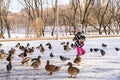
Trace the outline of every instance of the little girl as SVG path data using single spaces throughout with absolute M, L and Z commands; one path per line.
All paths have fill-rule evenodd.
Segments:
M 75 44 L 77 48 L 77 55 L 80 56 L 85 54 L 86 52 L 82 47 L 84 46 L 84 42 L 86 37 L 85 36 L 83 31 L 82 30 L 81 25 L 78 25 L 76 29 L 77 34 L 76 32 L 74 39 L 72 40 L 75 41 Z

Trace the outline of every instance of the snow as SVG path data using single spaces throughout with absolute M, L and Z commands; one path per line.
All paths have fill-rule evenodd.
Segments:
M 11 42 L 1 42 L 3 45 L 0 49 L 4 49 L 7 53 L 10 49 L 12 47 L 16 49 L 16 53 L 14 57 L 14 59 L 12 63 L 13 67 L 12 71 L 9 74 L 6 70 L 6 66 L 8 63 L 5 58 L 4 60 L 0 62 L 0 80 L 120 80 L 120 52 L 115 51 L 114 47 L 119 47 L 120 49 L 120 38 L 88 38 L 85 42 L 85 44 L 84 49 L 86 50 L 86 54 L 82 56 L 82 62 L 80 66 L 73 65 L 76 67 L 80 69 L 80 73 L 78 74 L 77 78 L 73 79 L 74 78 L 68 78 L 69 74 L 68 75 L 67 70 L 68 66 L 64 66 L 68 63 L 66 62 L 73 62 L 73 61 L 76 56 L 76 49 L 72 49 L 71 51 L 67 52 L 63 50 L 63 46 L 59 44 L 64 41 L 66 42 L 69 41 L 70 43 L 74 43 L 73 42 L 72 40 L 43 40 L 25 41 L 19 41 L 21 44 L 22 45 L 27 46 L 25 45 L 29 42 L 30 43 L 30 47 L 34 46 L 35 47 L 39 46 L 39 44 L 43 44 L 46 50 L 44 54 L 40 53 L 40 51 L 36 49 L 33 55 L 28 54 L 28 56 L 33 58 L 39 56 L 37 55 L 41 55 L 42 57 L 41 61 L 40 70 L 35 70 L 30 66 L 23 66 L 21 65 L 21 61 L 22 59 L 17 56 L 21 53 L 23 52 L 17 48 L 15 48 L 15 45 L 19 42 L 17 41 Z M 46 62 L 46 60 L 50 60 L 50 63 L 56 65 L 61 66 L 61 70 L 57 72 L 54 72 L 52 76 L 48 76 L 48 72 L 44 69 Z M 98 48 L 102 49 L 106 51 L 106 55 L 105 56 L 101 56 L 100 52 L 90 52 L 89 49 L 91 48 Z M 62 62 L 59 58 L 60 55 L 62 55 L 70 58 L 71 59 L 65 62 Z M 52 44 L 53 48 L 53 51 L 48 50 L 47 46 L 44 45 L 49 42 Z M 101 47 L 101 44 L 104 43 L 108 45 L 108 47 L 104 48 Z M 54 55 L 56 56 L 51 59 L 49 55 L 52 51 Z

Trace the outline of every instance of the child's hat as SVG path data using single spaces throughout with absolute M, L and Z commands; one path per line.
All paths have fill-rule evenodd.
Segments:
M 80 24 L 78 24 L 76 28 L 76 30 L 82 31 L 82 25 Z

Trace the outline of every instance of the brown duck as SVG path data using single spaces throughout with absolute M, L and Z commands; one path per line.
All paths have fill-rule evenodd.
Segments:
M 58 66 L 54 66 L 56 65 L 49 64 L 49 60 L 48 59 L 45 67 L 46 72 L 47 71 L 50 72 L 49 75 L 52 75 L 52 73 L 60 70 L 60 67 Z
M 6 57 L 7 53 L 4 52 L 4 50 L 0 50 L 0 61 L 1 61 Z
M 20 47 L 20 43 L 18 42 L 15 47 L 18 48 Z
M 38 56 L 38 60 L 34 61 L 31 66 L 36 70 L 39 70 L 39 66 L 41 65 L 41 59 L 40 61 L 41 56 Z
M 31 57 L 27 57 L 22 60 L 22 65 L 28 65 L 26 66 L 30 65 L 31 61 L 32 63 L 32 58 Z
M 13 58 L 12 54 L 9 53 L 8 57 L 5 59 L 9 62 L 11 62 Z
M 102 47 L 105 48 L 107 47 L 107 44 L 103 43 L 102 42 Z
M 74 58 L 74 63 L 78 65 L 79 66 L 82 60 L 82 58 L 81 57 L 77 55 L 75 59 Z
M 77 75 L 80 71 L 78 68 L 74 67 L 73 66 L 71 62 L 68 62 L 67 65 L 69 66 L 67 71 L 69 71 L 67 72 L 71 75 L 70 78 L 76 78 L 77 76 Z
M 9 54 L 10 54 L 14 55 L 16 52 L 17 51 L 13 48 L 12 47 L 10 51 L 9 49 Z
M 27 53 L 31 53 L 30 54 L 34 53 L 34 47 L 30 48 L 29 47 Z

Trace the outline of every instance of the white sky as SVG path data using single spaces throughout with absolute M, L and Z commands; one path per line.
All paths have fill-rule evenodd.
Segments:
M 13 12 L 19 12 L 21 10 L 22 6 L 17 0 L 11 0 L 11 2 L 9 10 Z M 59 0 L 59 4 L 69 4 L 69 0 Z M 49 0 L 49 1 L 50 1 L 51 0 Z

